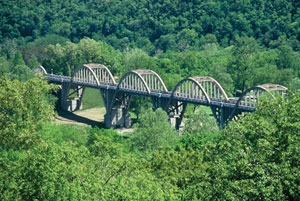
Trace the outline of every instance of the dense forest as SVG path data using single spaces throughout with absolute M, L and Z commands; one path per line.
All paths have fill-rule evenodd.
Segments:
M 222 47 L 226 47 L 238 36 L 245 36 L 255 38 L 261 46 L 272 48 L 277 47 L 283 40 L 292 46 L 295 51 L 300 49 L 300 23 L 300 2 L 296 0 L 276 0 L 272 1 L 262 0 L 240 0 L 236 1 L 228 0 L 195 0 L 191 1 L 179 0 L 172 1 L 168 0 L 161 1 L 151 0 L 72 0 L 60 1 L 50 0 L 46 1 L 42 0 L 29 1 L 12 0 L 10 1 L 1 1 L 0 28 L 1 33 L 0 40 L 11 39 L 18 39 L 18 43 L 22 44 L 27 43 L 48 35 L 54 40 L 53 34 L 70 40 L 76 43 L 81 39 L 86 37 L 107 42 L 115 48 L 123 50 L 129 48 L 136 47 L 141 48 L 152 54 L 159 49 L 164 51 L 168 50 L 185 51 L 191 49 L 198 50 L 205 42 L 218 42 Z
M 63 1 L 51 0 L 0 0 L 0 200 L 299 200 L 300 196 L 300 149 L 300 1 L 294 0 L 223 0 L 173 0 L 67 0 Z M 286 98 L 264 99 L 259 102 L 255 113 L 247 114 L 232 122 L 223 130 L 219 129 L 214 119 L 205 107 L 189 110 L 184 118 L 185 124 L 180 134 L 170 126 L 167 114 L 160 109 L 153 111 L 149 99 L 134 97 L 130 110 L 138 117 L 133 133 L 128 133 L 125 138 L 114 130 L 77 126 L 56 125 L 54 121 L 57 86 L 48 84 L 33 74 L 31 68 L 42 64 L 49 73 L 71 75 L 76 68 L 87 63 L 98 63 L 106 65 L 117 78 L 133 69 L 152 69 L 160 75 L 170 91 L 181 79 L 191 76 L 211 76 L 219 82 L 229 96 L 238 96 L 249 87 L 266 83 L 280 84 L 290 88 Z

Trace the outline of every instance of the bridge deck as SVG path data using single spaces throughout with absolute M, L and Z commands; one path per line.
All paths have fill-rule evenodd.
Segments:
M 193 104 L 209 106 L 211 105 L 220 107 L 233 108 L 234 108 L 237 102 L 237 98 L 227 100 L 221 99 L 217 99 L 211 98 L 210 103 L 207 100 L 200 96 L 195 96 L 194 98 L 186 97 L 184 93 L 179 94 L 175 95 L 172 98 L 172 92 L 168 91 L 151 90 L 150 94 L 149 94 L 145 91 L 136 90 L 124 87 L 119 89 L 120 91 L 136 95 L 149 96 L 161 97 L 169 99 L 173 98 L 173 100 L 180 101 Z M 92 88 L 99 89 L 108 89 L 117 90 L 117 88 L 118 84 L 112 84 L 108 83 L 100 82 L 100 86 L 94 83 L 89 83 L 82 81 L 78 81 L 74 80 L 71 82 L 75 85 Z M 51 74 L 46 74 L 46 79 L 50 82 L 61 84 L 62 83 L 70 83 L 72 79 L 71 77 L 67 76 Z M 239 109 L 250 112 L 255 111 L 255 107 L 253 105 L 245 103 L 246 104 L 240 104 Z

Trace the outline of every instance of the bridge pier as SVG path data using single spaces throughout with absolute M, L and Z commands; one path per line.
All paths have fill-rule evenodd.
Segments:
M 167 98 L 159 96 L 161 97 L 152 96 L 154 97 L 151 97 L 151 101 L 153 106 L 154 111 L 155 110 L 159 108 L 161 108 L 165 111 L 168 112 L 168 109 L 169 99 Z
M 84 88 L 79 88 L 77 85 L 75 88 L 73 87 L 74 90 L 77 95 L 76 97 L 68 98 L 69 88 L 68 90 L 69 84 L 70 83 L 67 83 L 63 82 L 61 88 L 61 105 L 62 109 L 67 111 L 72 112 L 82 109 L 82 95 L 84 91 Z
M 165 108 L 168 110 L 164 110 L 168 113 L 169 117 L 169 120 L 171 124 L 171 126 L 175 128 L 176 130 L 180 130 L 184 125 L 183 121 L 183 117 L 186 110 L 187 105 L 188 104 L 183 102 L 177 101 L 171 101 L 168 108 Z
M 115 128 L 120 127 L 129 128 L 131 125 L 131 117 L 129 113 L 125 108 L 120 107 L 118 108 L 114 108 L 109 112 L 111 113 L 106 113 L 104 117 L 105 124 L 106 128 Z
M 183 119 L 179 116 L 181 115 L 169 115 L 169 121 L 172 127 L 176 129 L 177 130 L 181 130 L 184 126 L 185 125 Z
M 114 97 L 113 93 L 109 93 L 109 91 L 108 90 L 106 94 L 102 93 L 104 98 L 106 98 L 106 113 L 104 117 L 104 120 L 106 128 L 117 128 L 115 127 L 127 128 L 131 127 L 131 117 L 129 113 L 129 108 L 131 97 L 132 96 L 125 93 L 120 93 L 115 96 Z
M 233 110 L 232 108 L 228 108 L 224 107 L 223 103 L 221 106 L 212 106 L 212 105 L 210 106 L 213 114 L 215 118 L 220 129 L 226 128 L 225 127 L 228 123 L 230 116 Z

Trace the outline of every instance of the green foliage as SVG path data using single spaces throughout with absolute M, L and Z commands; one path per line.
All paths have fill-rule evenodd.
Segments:
M 206 178 L 206 170 L 207 166 L 203 161 L 202 154 L 200 151 L 189 149 L 184 149 L 179 147 L 175 150 L 168 148 L 164 148 L 153 152 L 152 157 L 150 161 L 152 174 L 156 176 L 161 181 L 168 184 L 168 182 L 180 198 L 180 196 L 184 196 L 185 191 L 189 185 L 193 185 L 202 180 Z
M 209 144 L 215 144 L 219 141 L 221 137 L 221 133 L 216 131 L 214 132 L 209 132 L 205 131 L 207 132 L 189 133 L 183 136 L 180 140 L 181 143 L 183 147 L 201 151 L 203 148 Z
M 291 80 L 290 81 L 288 86 L 289 92 L 289 93 L 300 92 L 300 78 L 295 78 Z
M 132 49 L 132 50 L 124 52 L 123 67 L 124 72 L 121 73 L 125 73 L 132 70 L 139 69 L 155 69 L 156 67 L 156 63 L 155 58 L 151 57 L 146 53 L 140 49 Z
M 29 68 L 25 65 L 17 65 L 12 67 L 10 72 L 11 73 L 7 74 L 8 78 L 10 78 L 12 80 L 26 81 L 33 78 L 34 77 L 34 73 L 32 72 L 30 68 Z
M 178 135 L 171 127 L 168 121 L 168 117 L 166 113 L 162 109 L 158 109 L 154 112 L 150 107 L 141 116 L 139 122 L 135 128 L 135 132 L 131 135 L 129 139 L 130 143 L 132 149 L 134 149 L 145 152 L 150 152 L 155 150 L 162 146 L 171 146 L 175 145 L 178 139 Z
M 300 100 L 298 95 L 291 97 L 287 103 L 281 99 L 273 100 L 274 101 L 266 100 L 260 103 L 255 113 L 249 114 L 238 122 L 230 123 L 225 130 L 221 141 L 215 145 L 212 144 L 203 149 L 205 152 L 205 157 L 215 165 L 209 171 L 211 175 L 210 184 L 215 187 L 206 189 L 212 199 L 216 198 L 221 199 L 240 199 L 263 200 L 269 199 L 276 200 L 293 200 L 298 198 L 300 190 L 298 186 L 299 177 L 295 171 L 300 168 L 300 163 L 296 156 L 300 155 L 298 149 L 300 140 L 299 135 L 299 114 Z
M 17 50 L 17 45 L 15 41 L 10 39 L 7 39 L 7 38 L 3 40 L 1 44 L 1 56 L 3 56 L 9 59 L 13 58 Z
M 210 127 L 198 126 L 204 123 L 215 124 L 207 113 L 201 110 L 193 116 L 187 126 L 188 133 L 182 137 L 178 146 L 178 137 L 167 121 L 167 115 L 160 109 L 154 112 L 150 109 L 143 113 L 134 133 L 126 140 L 113 130 L 84 127 L 73 127 L 50 124 L 39 124 L 44 126 L 32 130 L 32 136 L 40 137 L 39 142 L 24 149 L 15 149 L 16 145 L 3 147 L 0 151 L 0 200 L 7 200 L 51 199 L 60 200 L 191 200 L 238 200 L 242 199 L 259 200 L 296 200 L 300 195 L 298 170 L 300 166 L 299 154 L 300 138 L 300 114 L 299 110 L 300 104 L 299 94 L 289 96 L 288 103 L 280 98 L 273 100 L 263 100 L 259 104 L 256 112 L 242 117 L 237 122 L 231 122 L 227 128 L 221 132 L 216 131 Z M 17 136 L 11 136 L 20 143 L 24 143 Z M 6 81 L 10 83 L 20 83 L 17 81 Z M 137 155 L 134 149 L 141 151 Z
M 211 143 L 214 144 L 218 142 L 220 138 L 221 134 L 221 133 L 216 123 L 216 120 L 211 115 L 208 108 L 200 107 L 202 108 L 197 108 L 193 113 L 186 118 L 185 123 L 183 130 L 183 135 L 180 139 L 180 144 L 181 142 L 182 146 L 188 149 L 190 148 L 194 150 L 198 150 L 201 151 L 206 145 Z
M 134 113 L 134 115 L 136 115 L 138 121 L 141 113 L 142 115 L 144 111 L 145 113 L 145 108 L 152 108 L 153 104 L 152 106 L 151 100 L 147 97 L 136 96 L 132 96 L 131 98 L 130 105 L 130 111 Z
M 119 65 L 119 53 L 110 46 L 105 43 L 101 41 L 97 42 L 91 39 L 83 39 L 77 44 L 75 44 L 70 42 L 66 42 L 66 45 L 63 46 L 59 44 L 47 46 L 43 51 L 45 56 L 47 57 L 42 59 L 42 64 L 48 72 L 52 72 L 58 74 L 71 75 L 75 70 L 77 68 L 84 64 L 91 63 L 99 63 L 105 65 L 114 73 L 120 72 Z M 110 55 L 116 55 L 113 57 Z
M 28 43 L 28 45 L 35 46 L 46 46 L 51 44 L 53 45 L 60 44 L 64 45 L 68 40 L 69 42 L 69 39 L 58 35 L 52 34 L 48 34 L 42 37 L 37 38 L 37 39 L 30 43 Z
M 20 51 L 17 51 L 12 59 L 11 65 L 12 64 L 14 66 L 21 65 L 25 65 L 25 63 L 23 59 L 23 57 Z
M 37 135 L 38 135 L 46 142 L 54 142 L 59 145 L 63 144 L 65 142 L 73 143 L 75 145 L 79 147 L 87 144 L 89 135 L 89 129 L 84 127 L 76 126 L 71 126 L 59 125 L 49 122 L 44 124 L 42 128 L 37 131 Z
M 186 119 L 184 127 L 183 134 L 194 133 L 200 133 L 205 132 L 212 133 L 218 131 L 218 127 L 215 119 L 212 115 L 210 110 L 209 112 L 209 108 L 201 107 L 200 108 L 196 108 L 192 113 L 193 114 L 188 115 L 187 119 Z
M 36 136 L 34 133 L 41 125 L 44 121 L 50 120 L 53 115 L 53 106 L 50 105 L 44 95 L 54 88 L 43 81 L 44 80 L 33 79 L 23 83 L 16 80 L 14 81 L 10 81 L 6 78 L 1 78 L 0 81 L 0 137 L 0 146 L 3 148 L 18 148 L 31 146 L 37 141 Z
M 127 142 L 124 141 L 123 137 L 118 134 L 115 130 L 109 129 L 103 129 L 93 128 L 89 131 L 89 135 L 87 145 L 89 149 L 92 154 L 104 156 L 104 155 L 117 156 L 121 154 L 121 152 L 126 152 L 126 149 L 128 149 Z
M 135 1 L 131 0 L 127 1 L 116 0 L 113 4 L 109 1 L 104 1 L 96 5 L 94 0 L 49 1 L 42 1 L 6 1 L 0 2 L 0 20 L 0 40 L 5 41 L 16 38 L 18 43 L 34 41 L 38 44 L 47 44 L 60 43 L 66 38 L 74 42 L 78 42 L 85 37 L 108 42 L 116 48 L 123 50 L 129 47 L 141 48 L 153 54 L 157 49 L 165 50 L 184 51 L 201 48 L 205 43 L 214 43 L 218 42 L 223 46 L 227 47 L 231 40 L 237 36 L 245 36 L 256 38 L 258 42 L 266 47 L 276 47 L 279 42 L 283 40 L 292 45 L 294 49 L 299 50 L 299 7 L 298 1 L 288 0 L 266 1 L 245 1 L 233 2 L 229 0 L 199 1 L 186 2 L 176 1 Z
M 3 56 L 1 57 L 0 58 L 0 77 L 4 77 L 3 76 L 8 74 L 9 72 L 9 68 L 10 64 L 9 66 L 9 61 L 7 61 L 7 59 Z
M 252 78 L 253 74 L 254 68 L 253 64 L 254 56 L 258 50 L 258 46 L 256 40 L 255 42 L 254 38 L 243 37 L 239 38 L 239 36 L 236 40 L 232 49 L 232 55 L 231 60 L 228 65 L 229 65 L 228 69 L 232 77 L 235 90 L 235 95 L 237 96 L 239 95 L 248 88 L 250 87 L 250 82 Z
M 164 183 L 148 172 L 146 166 L 148 163 L 143 159 L 138 159 L 132 155 L 125 155 L 117 151 L 120 144 L 115 143 L 123 139 L 111 130 L 86 129 L 90 131 L 90 140 L 87 147 L 64 141 L 60 145 L 48 140 L 47 143 L 41 143 L 28 150 L 22 152 L 10 150 L 0 152 L 0 200 L 25 200 L 34 199 L 41 200 L 45 199 L 50 200 L 75 200 L 77 199 L 90 200 L 160 200 L 174 197 L 172 192 Z
M 5 53 L 4 56 L 0 57 L 0 77 L 4 77 L 5 76 L 12 80 L 26 81 L 34 77 L 34 74 L 28 66 L 26 66 L 24 61 L 22 53 L 20 51 L 16 51 L 13 56 L 11 55 L 10 54 L 11 59 L 9 60 L 5 59 L 7 58 L 7 55 Z

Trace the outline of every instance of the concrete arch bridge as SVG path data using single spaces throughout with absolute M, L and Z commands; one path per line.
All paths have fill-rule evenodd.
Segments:
M 61 85 L 61 104 L 63 109 L 72 112 L 82 108 L 82 98 L 86 87 L 94 88 L 98 89 L 104 101 L 106 110 L 105 119 L 105 124 L 107 128 L 116 127 L 131 127 L 131 121 L 129 111 L 130 101 L 132 95 L 137 95 L 150 97 L 154 109 L 161 108 L 166 111 L 170 118 L 176 129 L 178 129 L 181 123 L 188 103 L 196 105 L 202 105 L 210 107 L 219 127 L 223 128 L 226 124 L 240 114 L 246 112 L 254 112 L 256 104 L 261 96 L 266 95 L 273 99 L 276 94 L 283 96 L 287 93 L 287 88 L 283 86 L 275 84 L 264 84 L 249 88 L 239 97 L 229 98 L 220 84 L 215 79 L 205 76 L 195 76 L 184 79 L 179 82 L 172 91 L 168 91 L 161 77 L 154 71 L 140 69 L 131 71 L 124 74 L 117 83 L 114 77 L 110 71 L 106 66 L 99 64 L 85 64 L 76 69 L 71 77 L 53 74 L 49 74 L 42 66 L 37 66 L 32 70 L 36 73 L 42 74 L 49 82 Z

